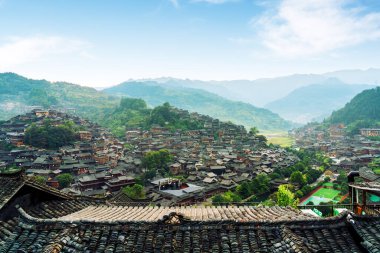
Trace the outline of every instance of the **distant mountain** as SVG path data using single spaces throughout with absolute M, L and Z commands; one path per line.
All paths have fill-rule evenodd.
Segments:
M 204 81 L 184 79 L 162 78 L 156 79 L 136 80 L 140 82 L 154 82 L 158 83 L 162 86 L 173 87 L 179 87 L 201 89 L 218 95 L 231 100 L 246 102 L 256 106 L 263 106 L 269 102 L 276 100 L 291 92 L 293 90 L 300 87 L 326 80 L 328 78 L 318 75 L 294 75 L 283 77 L 252 80 L 212 81 Z
M 284 120 L 276 114 L 266 109 L 256 107 L 247 103 L 232 101 L 209 92 L 203 90 L 191 88 L 181 87 L 170 82 L 161 83 L 154 81 L 147 81 L 141 82 L 133 81 L 129 81 L 113 87 L 105 89 L 104 92 L 113 95 L 124 96 L 144 99 L 150 106 L 156 106 L 167 102 L 176 107 L 203 114 L 225 121 L 229 121 L 249 127 L 255 126 L 262 130 L 285 130 L 294 126 L 289 122 Z
M 342 107 L 356 95 L 365 89 L 369 89 L 375 87 L 370 85 L 348 85 L 335 78 L 331 78 L 319 84 L 315 84 L 299 88 L 282 98 L 273 102 L 267 104 L 265 107 L 278 114 L 285 119 L 300 123 L 306 123 L 315 120 L 323 120 L 323 118 L 328 117 L 333 111 Z
M 112 97 L 104 93 L 91 88 L 63 82 L 49 82 L 45 80 L 34 80 L 23 77 L 13 73 L 0 73 L 0 120 L 5 120 L 11 117 L 25 112 L 32 106 L 52 107 L 63 108 L 75 108 L 79 115 L 96 121 L 100 119 L 106 111 L 114 108 L 119 105 L 120 98 Z
M 345 70 L 320 74 L 298 74 L 274 78 L 265 78 L 254 80 L 242 80 L 220 81 L 204 81 L 184 79 L 175 79 L 169 77 L 154 79 L 137 80 L 140 81 L 152 81 L 157 82 L 163 85 L 179 87 L 193 88 L 205 90 L 223 97 L 233 100 L 245 102 L 249 103 L 253 105 L 263 107 L 263 106 L 280 99 L 286 96 L 296 89 L 314 84 L 320 84 L 325 82 L 331 78 L 338 78 L 343 82 L 349 84 L 363 84 L 376 85 L 380 84 L 380 69 L 369 69 L 367 70 Z
M 372 85 L 379 86 L 380 84 L 380 69 L 372 68 L 365 70 L 344 70 L 326 73 L 322 75 L 328 77 L 332 77 L 337 78 L 344 82 L 348 84 L 357 84 L 359 83 Z
M 348 103 L 341 109 L 336 111 L 332 113 L 331 117 L 329 118 L 329 122 L 334 123 L 343 123 L 347 125 L 352 124 L 359 121 L 365 121 L 372 122 L 376 124 L 380 121 L 380 87 L 375 87 L 377 88 L 366 90 L 357 95 Z

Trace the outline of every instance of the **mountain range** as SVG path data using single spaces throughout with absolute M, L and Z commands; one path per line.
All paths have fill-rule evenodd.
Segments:
M 296 89 L 286 96 L 282 98 L 267 104 L 265 107 L 278 114 L 282 117 L 289 120 L 300 123 L 306 123 L 312 121 L 320 121 L 329 116 L 336 109 L 342 107 L 361 91 L 375 87 L 372 85 L 346 84 L 335 78 L 330 78 L 319 84 L 314 84 Z
M 371 127 L 371 124 L 373 124 L 372 126 L 380 124 L 380 86 L 372 89 L 366 90 L 362 92 L 357 95 L 348 103 L 342 108 L 332 113 L 331 117 L 327 120 L 332 123 L 343 123 L 349 125 L 360 121 L 366 123 L 370 123 L 367 127 Z
M 78 114 L 95 121 L 100 122 L 105 115 L 113 111 L 119 104 L 121 96 L 143 98 L 152 107 L 167 102 L 179 108 L 206 114 L 225 121 L 229 121 L 249 127 L 255 126 L 262 130 L 286 130 L 296 125 L 290 122 L 304 123 L 314 120 L 321 120 L 336 110 L 342 107 L 359 92 L 377 86 L 380 75 L 380 69 L 370 69 L 366 70 L 345 70 L 317 75 L 293 75 L 276 78 L 259 79 L 251 81 L 247 80 L 223 81 L 203 81 L 184 79 L 165 78 L 138 80 L 131 80 L 112 87 L 100 90 L 64 82 L 51 82 L 44 80 L 35 80 L 26 78 L 13 73 L 6 73 L 0 74 L 0 121 L 23 112 L 31 106 L 37 106 L 67 108 L 72 107 L 76 109 Z
M 332 78 L 338 79 L 342 82 L 348 84 L 364 84 L 378 86 L 380 83 L 380 69 L 373 68 L 366 70 L 344 70 L 319 74 L 297 74 L 273 78 L 265 78 L 254 80 L 241 80 L 219 81 L 205 81 L 185 79 L 166 78 L 131 80 L 140 82 L 153 81 L 165 85 L 175 87 L 182 87 L 202 89 L 229 99 L 250 103 L 256 106 L 263 107 L 268 104 L 289 95 L 292 91 L 305 86 L 324 83 Z
M 44 80 L 37 80 L 29 79 L 13 73 L 0 73 L 0 120 L 6 120 L 13 116 L 23 113 L 34 106 L 65 108 L 75 108 L 76 112 L 81 116 L 87 118 L 97 121 L 108 111 L 112 110 L 119 105 L 120 98 L 110 96 L 104 93 L 91 88 L 64 82 L 51 82 Z
M 125 83 L 103 91 L 64 82 L 49 82 L 45 80 L 35 80 L 26 78 L 13 73 L 4 73 L 0 75 L 0 120 L 4 120 L 21 113 L 31 108 L 31 106 L 36 106 L 60 108 L 75 108 L 76 112 L 81 116 L 102 124 L 107 115 L 111 113 L 119 106 L 120 100 L 120 94 L 124 96 L 141 98 L 146 99 L 148 104 L 152 107 L 167 102 L 182 109 L 186 109 L 190 111 L 205 114 L 224 121 L 230 121 L 237 124 L 241 124 L 249 128 L 254 126 L 262 130 L 287 130 L 294 126 L 291 122 L 286 121 L 276 114 L 266 109 L 256 107 L 247 103 L 237 102 L 226 99 L 202 90 L 181 87 L 175 88 L 162 87 L 154 82 L 150 84 L 130 83 L 132 84 Z
M 164 84 L 154 81 L 139 82 L 131 81 L 103 90 L 103 91 L 111 95 L 144 99 L 150 106 L 156 106 L 167 102 L 176 107 L 203 114 L 225 121 L 231 121 L 234 123 L 243 125 L 248 128 L 255 126 L 262 130 L 287 130 L 295 125 L 284 120 L 276 114 L 267 109 L 259 108 L 247 103 L 232 101 L 209 92 L 199 89 L 180 87 L 172 85 Z
M 187 88 L 199 89 L 210 92 L 230 100 L 239 101 L 251 104 L 255 106 L 266 108 L 278 114 L 284 119 L 303 124 L 315 120 L 319 121 L 330 115 L 332 111 L 336 110 L 344 106 L 352 98 L 360 92 L 378 85 L 380 81 L 380 69 L 370 69 L 366 70 L 344 70 L 319 74 L 298 74 L 274 78 L 266 78 L 254 80 L 210 81 L 204 81 L 184 79 L 165 78 L 134 80 L 128 82 L 150 83 L 153 82 L 158 83 L 161 87 L 178 88 L 178 87 Z

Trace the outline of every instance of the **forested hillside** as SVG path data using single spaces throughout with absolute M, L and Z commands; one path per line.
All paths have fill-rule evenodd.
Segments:
M 286 121 L 276 114 L 266 109 L 256 107 L 247 103 L 232 101 L 206 91 L 198 89 L 179 87 L 170 87 L 162 86 L 158 83 L 153 81 L 148 81 L 144 82 L 129 82 L 123 83 L 117 86 L 103 90 L 112 95 L 124 96 L 144 99 L 150 106 L 156 106 L 168 102 L 176 107 L 194 112 L 198 112 L 225 121 L 231 121 L 236 124 L 240 124 L 249 127 L 255 126 L 262 130 L 285 130 L 291 128 L 292 124 Z
M 138 127 L 144 129 L 148 129 L 155 125 L 171 129 L 194 130 L 203 128 L 203 123 L 193 120 L 186 119 L 181 116 L 178 109 L 173 107 L 167 102 L 152 109 L 148 108 L 146 103 L 143 99 L 127 98 L 122 98 L 119 107 L 104 117 L 103 121 L 104 125 L 110 128 L 116 136 L 122 137 L 124 136 L 126 128 L 134 128 Z
M 49 82 L 45 80 L 34 80 L 23 77 L 13 73 L 2 73 L 0 76 L 0 120 L 5 120 L 11 117 L 24 112 L 28 109 L 28 106 L 56 107 L 61 109 L 68 108 L 75 108 L 77 113 L 81 116 L 98 122 L 108 111 L 116 107 L 119 103 L 119 98 L 113 97 L 91 88 L 63 82 Z
M 340 123 L 348 124 L 348 132 L 355 133 L 359 128 L 366 127 L 376 127 L 380 126 L 380 87 L 377 88 L 366 90 L 362 92 L 356 96 L 340 110 L 333 112 L 331 117 L 326 121 L 333 124 Z
M 323 118 L 328 117 L 333 111 L 341 108 L 355 96 L 363 90 L 372 88 L 375 86 L 365 85 L 357 85 L 344 83 L 335 78 L 331 78 L 320 84 L 315 84 L 299 88 L 293 91 L 288 95 L 280 99 L 270 103 L 264 106 L 272 111 L 277 113 L 282 117 L 286 119 L 301 123 L 306 123 L 315 120 L 323 120 Z

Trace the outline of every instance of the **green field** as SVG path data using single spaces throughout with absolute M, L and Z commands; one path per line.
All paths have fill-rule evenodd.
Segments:
M 281 146 L 282 147 L 289 147 L 293 145 L 294 144 L 294 140 L 290 137 L 289 137 L 287 132 L 278 132 L 262 131 L 261 134 L 262 134 L 267 138 L 268 142 L 268 143 L 272 143 L 272 144 Z
M 327 188 L 320 188 L 320 189 L 307 199 L 302 202 L 301 205 L 306 205 L 310 202 L 313 202 L 314 205 L 318 205 L 322 202 L 329 202 L 331 201 L 335 203 L 339 202 L 333 199 L 341 193 L 339 192 L 341 191 Z
M 333 199 L 340 194 L 340 191 L 338 190 L 325 188 L 321 188 L 316 192 L 312 195 L 315 196 L 325 198 L 331 199 L 331 200 Z

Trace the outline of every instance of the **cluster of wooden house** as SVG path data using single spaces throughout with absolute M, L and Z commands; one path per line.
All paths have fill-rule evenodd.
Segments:
M 173 130 L 158 126 L 153 126 L 148 130 L 138 129 L 126 129 L 125 142 L 121 142 L 106 130 L 98 125 L 78 117 L 54 110 L 34 110 L 29 113 L 15 117 L 0 126 L 0 137 L 18 147 L 10 151 L 0 151 L 0 166 L 7 167 L 14 165 L 24 169 L 28 176 L 44 176 L 49 186 L 60 188 L 56 177 L 63 173 L 69 173 L 74 176 L 74 183 L 68 188 L 63 190 L 69 193 L 89 196 L 111 194 L 118 192 L 121 188 L 135 183 L 135 178 L 143 173 L 145 169 L 142 165 L 143 158 L 148 152 L 167 149 L 173 157 L 172 163 L 168 165 L 171 175 L 185 177 L 184 187 L 189 189 L 181 189 L 182 194 L 174 194 L 160 190 L 158 186 L 152 183 L 147 189 L 149 201 L 174 203 L 195 202 L 202 201 L 218 193 L 230 190 L 245 181 L 249 181 L 260 173 L 271 174 L 274 170 L 285 168 L 297 162 L 298 158 L 279 148 L 268 148 L 258 136 L 248 133 L 243 126 L 222 122 L 211 117 L 189 112 L 184 110 L 177 110 L 178 114 L 184 119 L 200 122 L 204 128 L 197 130 Z M 48 118 L 52 124 L 58 125 L 70 120 L 83 130 L 77 132 L 77 141 L 72 145 L 53 150 L 38 149 L 24 145 L 23 138 L 26 128 L 32 123 L 41 124 Z
M 124 144 L 117 139 L 105 129 L 84 119 L 54 110 L 33 110 L 32 112 L 15 117 L 0 126 L 0 138 L 17 147 L 9 151 L 0 151 L 0 166 L 6 167 L 15 166 L 22 168 L 28 176 L 42 176 L 46 178 L 48 185 L 58 188 L 60 187 L 56 177 L 63 173 L 68 173 L 74 175 L 75 181 L 71 189 L 64 190 L 79 194 L 90 195 L 95 195 L 118 191 L 124 186 L 134 184 L 135 180 L 125 175 L 125 171 L 117 169 L 119 159 L 123 158 L 124 150 Z M 75 124 L 79 126 L 84 130 L 76 132 L 77 140 L 73 145 L 62 147 L 56 150 L 51 150 L 39 149 L 24 145 L 23 139 L 26 128 L 32 123 L 40 126 L 47 118 L 54 125 L 60 125 L 67 121 L 71 121 Z
M 376 159 L 380 158 L 380 142 L 375 140 L 368 139 L 369 132 L 375 129 L 362 129 L 361 133 L 354 136 L 347 135 L 345 131 L 345 126 L 340 124 L 341 125 L 334 125 L 322 131 L 318 125 L 313 125 L 302 128 L 292 132 L 292 133 L 296 140 L 296 145 L 309 150 L 320 151 L 333 159 L 334 163 L 332 169 L 338 170 L 343 169 L 348 172 L 352 170 L 357 170 L 362 167 L 364 167 Z M 374 132 L 370 135 L 373 136 Z
M 280 148 L 268 148 L 260 138 L 247 132 L 244 127 L 229 123 L 219 121 L 208 116 L 188 112 L 183 110 L 178 110 L 183 118 L 197 121 L 202 123 L 204 128 L 199 130 L 175 131 L 158 126 L 154 126 L 149 130 L 144 130 L 140 128 L 126 130 L 126 142 L 130 144 L 131 148 L 125 151 L 124 163 L 127 168 L 138 175 L 144 168 L 140 167 L 142 159 L 147 152 L 167 149 L 174 157 L 173 163 L 169 165 L 170 173 L 176 176 L 180 175 L 186 178 L 187 184 L 198 186 L 197 190 L 178 195 L 160 191 L 155 184 L 148 188 L 152 198 L 160 196 L 160 201 L 166 201 L 175 203 L 194 202 L 202 201 L 218 193 L 230 190 L 245 181 L 249 181 L 260 173 L 271 174 L 274 170 L 289 167 L 298 161 L 297 157 Z

